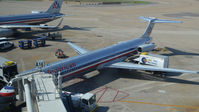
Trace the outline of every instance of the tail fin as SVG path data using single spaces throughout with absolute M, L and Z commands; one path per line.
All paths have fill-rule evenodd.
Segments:
M 60 0 L 54 0 L 54 1 L 46 12 L 49 13 L 59 13 L 62 5 L 62 2 L 64 1 Z
M 145 37 L 149 37 L 153 29 L 155 23 L 182 23 L 182 21 L 176 21 L 168 20 L 158 19 L 150 17 L 141 17 L 143 16 L 139 17 L 140 19 L 145 21 L 149 22 L 147 27 L 143 35 L 142 34 L 143 39 Z

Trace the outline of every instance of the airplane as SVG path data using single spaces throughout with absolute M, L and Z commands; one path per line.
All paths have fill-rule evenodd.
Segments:
M 30 31 L 32 27 L 33 28 L 41 28 L 45 29 L 50 28 L 56 28 L 61 24 L 62 20 L 60 22 L 57 26 L 48 26 L 45 24 L 43 23 L 46 23 L 62 17 L 65 16 L 64 14 L 60 13 L 61 8 L 63 0 L 54 0 L 54 1 L 48 9 L 47 11 L 43 12 L 35 12 L 31 14 L 24 14 L 16 15 L 0 16 L 0 37 L 8 36 L 12 36 L 16 31 L 18 29 L 25 29 L 26 31 Z
M 13 105 L 15 101 L 16 103 L 16 96 L 15 92 L 14 87 L 6 85 L 6 86 L 3 87 L 0 92 L 0 110 L 2 110 L 4 106 L 4 109 L 6 105 L 9 105 L 13 103 Z
M 131 70 L 142 70 L 156 72 L 163 72 L 180 73 L 184 73 L 199 74 L 199 71 L 195 71 L 179 69 L 169 68 L 164 68 L 147 65 L 133 64 L 135 63 L 126 62 L 124 61 L 128 56 L 136 54 L 139 52 L 145 52 L 153 50 L 155 48 L 155 44 L 151 42 L 152 40 L 151 36 L 150 35 L 155 24 L 156 23 L 181 23 L 181 21 L 176 21 L 159 19 L 148 17 L 141 17 L 139 18 L 143 20 L 149 22 L 149 23 L 143 35 L 140 37 L 126 41 L 123 41 L 113 45 L 93 51 L 90 51 L 83 48 L 73 43 L 69 42 L 66 43 L 75 50 L 79 55 L 69 58 L 62 60 L 46 65 L 42 67 L 37 67 L 30 70 L 25 71 L 19 74 L 8 83 L 5 87 L 0 90 L 0 96 L 2 92 L 3 93 L 5 94 L 4 90 L 8 87 L 12 87 L 12 83 L 20 79 L 21 79 L 21 77 L 31 73 L 38 72 L 38 71 L 48 73 L 54 74 L 56 77 L 59 73 L 63 79 L 88 73 L 89 72 L 96 70 L 100 70 L 106 68 L 124 69 Z
M 197 71 L 184 70 L 180 69 L 168 68 L 163 68 L 147 65 L 141 65 L 123 61 L 130 55 L 136 54 L 138 52 L 145 52 L 153 50 L 155 48 L 155 44 L 151 42 L 152 38 L 151 39 L 150 35 L 155 24 L 156 23 L 181 23 L 181 21 L 176 21 L 159 19 L 148 17 L 141 17 L 139 18 L 143 20 L 149 22 L 149 23 L 143 35 L 142 36 L 131 40 L 120 42 L 111 46 L 110 46 L 93 51 L 90 51 L 83 48 L 73 43 L 69 42 L 67 44 L 75 50 L 79 55 L 59 61 L 49 64 L 41 68 L 35 68 L 21 73 L 21 74 L 17 75 L 17 77 L 19 77 L 31 72 L 37 71 L 41 69 L 42 72 L 56 74 L 60 73 L 64 79 L 71 76 L 75 76 L 79 74 L 83 74 L 87 73 L 91 71 L 98 70 L 106 68 L 125 69 L 134 70 L 142 70 L 156 72 L 163 72 L 180 73 L 184 73 L 199 74 L 199 72 Z

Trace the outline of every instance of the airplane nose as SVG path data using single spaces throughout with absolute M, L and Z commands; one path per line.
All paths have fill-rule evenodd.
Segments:
M 15 95 L 15 92 L 14 87 L 6 85 L 6 86 L 3 87 L 0 91 L 0 96 L 3 97 Z

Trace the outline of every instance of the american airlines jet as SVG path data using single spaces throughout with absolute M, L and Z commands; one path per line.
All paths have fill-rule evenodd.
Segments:
M 41 68 L 35 68 L 24 72 L 17 75 L 16 78 L 12 79 L 9 84 L 4 87 L 0 92 L 0 97 L 6 97 L 13 94 L 12 82 L 18 80 L 22 76 L 26 75 L 29 73 L 40 71 L 47 73 L 55 74 L 56 76 L 59 72 L 61 76 L 62 74 L 62 78 L 67 78 L 69 77 L 87 73 L 95 70 L 99 70 L 105 68 L 125 69 L 134 70 L 142 70 L 160 72 L 165 72 L 182 73 L 199 74 L 199 72 L 197 71 L 184 70 L 180 69 L 167 68 L 163 68 L 152 66 L 146 65 L 142 65 L 126 62 L 123 61 L 131 54 L 134 54 L 138 52 L 146 51 L 150 51 L 154 49 L 155 45 L 151 43 L 151 39 L 150 35 L 152 31 L 153 27 L 155 23 L 181 23 L 181 21 L 177 21 L 165 20 L 153 18 L 144 17 L 140 17 L 140 19 L 144 20 L 149 22 L 148 26 L 146 30 L 142 36 L 134 39 L 122 42 L 103 48 L 94 51 L 90 51 L 83 48 L 70 42 L 68 42 L 68 46 L 69 44 L 73 49 L 79 53 L 79 55 L 49 64 Z
M 149 22 L 148 26 L 146 30 L 142 36 L 134 39 L 122 42 L 103 48 L 94 51 L 90 51 L 83 48 L 70 42 L 68 42 L 68 46 L 69 45 L 75 50 L 79 53 L 79 55 L 74 57 L 69 58 L 59 61 L 52 63 L 41 68 L 41 72 L 42 71 L 47 73 L 58 74 L 59 71 L 64 79 L 71 76 L 75 76 L 79 74 L 86 73 L 91 72 L 89 71 L 97 70 L 105 68 L 125 69 L 136 70 L 143 70 L 157 72 L 170 72 L 185 73 L 189 73 L 198 74 L 199 72 L 197 71 L 192 71 L 179 69 L 167 68 L 162 68 L 153 66 L 145 65 L 140 65 L 127 62 L 123 62 L 130 54 L 134 54 L 138 52 L 142 52 L 149 51 L 153 50 L 155 48 L 155 44 L 151 42 L 151 38 L 150 35 L 154 26 L 155 23 L 181 23 L 181 21 L 177 21 L 165 20 L 153 18 L 144 17 L 140 17 L 140 19 L 144 20 Z M 38 68 L 34 68 L 34 69 L 26 71 L 18 75 L 19 76 L 23 75 L 29 72 L 37 71 L 40 69 Z
M 60 11 L 62 4 L 62 0 L 54 0 L 54 1 L 46 12 L 39 12 L 30 14 L 14 15 L 4 16 L 0 16 L 0 37 L 5 36 L 10 36 L 14 34 L 16 29 L 23 29 L 40 28 L 55 28 L 60 25 L 62 20 L 60 22 L 57 26 L 49 26 L 43 25 L 43 24 L 54 20 L 60 18 L 64 16 L 64 14 L 60 13 Z

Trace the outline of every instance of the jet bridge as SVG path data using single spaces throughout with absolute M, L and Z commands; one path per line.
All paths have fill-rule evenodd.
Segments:
M 19 93 L 19 98 L 21 97 L 21 100 L 26 99 L 26 104 L 28 112 L 38 112 L 36 111 L 43 112 L 53 112 L 57 111 L 62 112 L 67 112 L 67 111 L 62 101 L 60 93 L 61 93 L 61 88 L 60 86 L 56 86 L 54 82 L 55 82 L 55 80 L 54 75 L 50 74 L 47 74 L 43 72 L 37 72 L 31 74 L 22 76 L 20 79 L 17 79 L 18 83 Z M 23 99 L 22 97 L 26 96 Z M 60 83 L 60 81 L 57 82 Z

